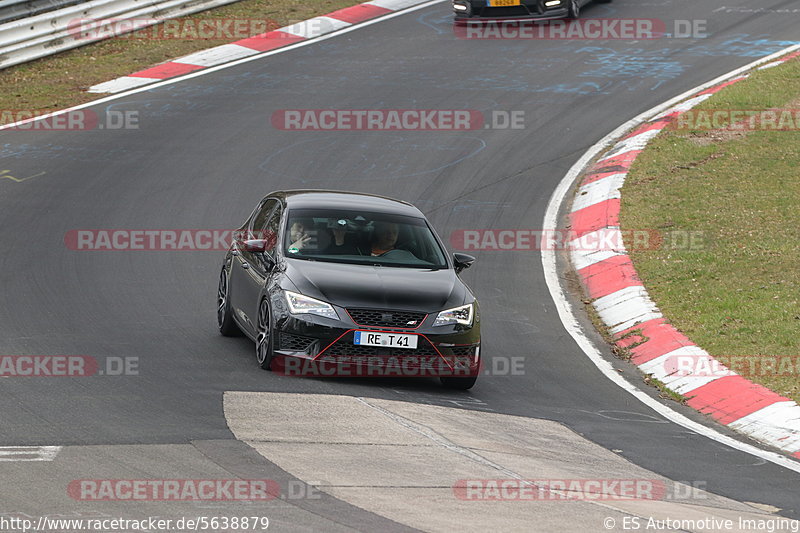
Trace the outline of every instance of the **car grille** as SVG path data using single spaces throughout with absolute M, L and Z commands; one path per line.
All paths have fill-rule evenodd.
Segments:
M 394 348 L 371 346 L 356 345 L 353 343 L 354 337 L 353 332 L 348 332 L 323 352 L 324 356 L 365 357 L 423 357 L 434 356 L 439 357 L 438 353 L 432 344 L 421 335 L 418 339 L 418 346 L 416 349 Z
M 280 350 L 300 352 L 307 352 L 310 347 L 318 340 L 318 339 L 281 332 L 279 338 L 280 340 L 279 344 Z
M 401 311 L 386 311 L 370 309 L 348 309 L 347 311 L 355 323 L 361 326 L 398 328 L 411 329 L 416 329 L 428 315 L 424 313 Z
M 539 14 L 538 10 L 533 5 L 529 9 L 524 6 L 492 7 L 482 7 L 482 9 L 479 16 L 486 17 L 521 17 Z

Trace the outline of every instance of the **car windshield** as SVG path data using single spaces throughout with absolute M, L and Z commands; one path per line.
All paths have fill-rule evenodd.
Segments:
M 447 268 L 444 252 L 424 218 L 388 214 L 334 209 L 296 209 L 289 212 L 284 240 L 284 253 L 288 258 L 341 263 L 414 268 L 439 269 Z

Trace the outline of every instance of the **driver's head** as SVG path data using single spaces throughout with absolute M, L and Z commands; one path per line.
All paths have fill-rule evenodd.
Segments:
M 373 245 L 378 248 L 386 250 L 394 247 L 397 241 L 399 233 L 399 229 L 398 224 L 387 222 L 377 222 L 376 221 L 372 239 Z
M 297 218 L 292 220 L 292 222 L 290 225 L 290 239 L 292 243 L 298 240 L 305 234 L 312 230 L 313 224 L 311 220 L 304 218 Z

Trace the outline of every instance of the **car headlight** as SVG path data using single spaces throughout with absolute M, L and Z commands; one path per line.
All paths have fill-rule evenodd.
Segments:
M 288 303 L 289 309 L 292 314 L 313 314 L 327 318 L 340 319 L 334 308 L 328 303 L 300 294 L 289 291 L 285 291 L 286 298 Z
M 474 312 L 474 304 L 466 304 L 468 305 L 461 306 L 443 311 L 438 314 L 434 322 L 433 326 L 438 326 L 454 324 L 459 324 L 468 326 L 472 325 Z

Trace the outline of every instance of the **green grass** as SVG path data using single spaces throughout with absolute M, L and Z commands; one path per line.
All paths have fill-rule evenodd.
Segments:
M 635 163 L 624 185 L 621 221 L 623 228 L 650 228 L 665 231 L 703 231 L 703 244 L 695 249 L 630 250 L 643 283 L 670 322 L 714 356 L 800 356 L 800 170 L 800 131 L 758 131 L 738 133 L 666 130 L 653 141 Z M 717 94 L 697 109 L 741 109 L 800 108 L 800 61 L 794 60 L 780 67 L 754 73 L 752 77 Z M 747 377 L 800 402 L 800 371 L 790 376 L 758 375 Z
M 175 58 L 218 45 L 229 43 L 231 39 L 158 40 L 117 37 L 9 68 L 0 70 L 0 109 L 21 110 L 59 109 L 93 100 L 104 96 L 85 92 L 93 85 L 126 75 Z M 182 18 L 194 20 L 216 18 L 254 19 L 274 21 L 279 27 L 360 3 L 355 0 L 244 0 L 236 3 Z

